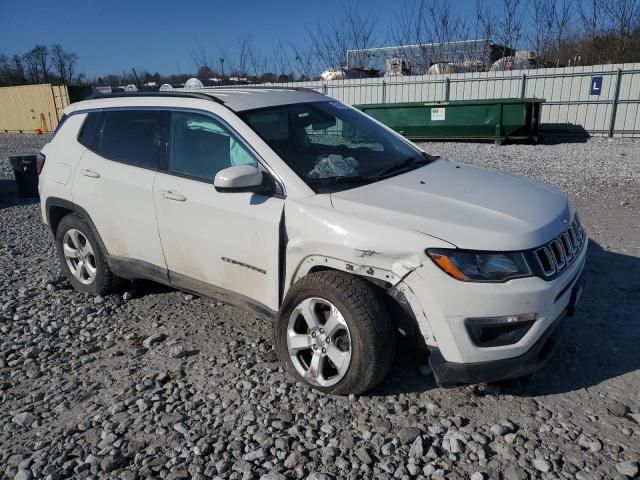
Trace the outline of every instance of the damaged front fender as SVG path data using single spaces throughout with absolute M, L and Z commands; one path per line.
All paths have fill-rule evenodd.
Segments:
M 368 278 L 382 285 L 387 289 L 398 285 L 405 277 L 429 259 L 424 251 L 428 248 L 452 248 L 451 243 L 417 232 L 342 213 L 333 209 L 328 195 L 318 195 L 301 201 L 288 201 L 285 208 L 286 244 L 285 292 L 298 280 L 312 271 L 325 268 L 343 271 Z
M 334 210 L 331 206 L 329 197 L 319 195 L 303 201 L 288 201 L 285 208 L 286 250 L 286 273 L 285 284 L 287 288 L 314 269 L 321 267 L 330 268 L 376 279 L 394 285 L 427 260 L 426 248 L 450 248 L 452 244 L 421 233 L 355 217 Z
M 401 306 L 404 311 L 415 323 L 427 347 L 437 347 L 436 339 L 433 331 L 425 313 L 425 310 L 415 293 L 407 282 L 402 281 L 387 290 L 387 293 Z

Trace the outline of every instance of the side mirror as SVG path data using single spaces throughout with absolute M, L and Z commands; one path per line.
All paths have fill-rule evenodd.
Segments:
M 263 179 L 263 174 L 256 166 L 250 165 L 238 165 L 223 169 L 216 174 L 214 181 L 214 186 L 218 192 L 256 192 L 262 189 Z

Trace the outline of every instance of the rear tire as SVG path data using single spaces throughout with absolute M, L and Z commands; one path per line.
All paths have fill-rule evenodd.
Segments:
M 90 224 L 82 216 L 75 214 L 69 214 L 62 218 L 56 231 L 56 245 L 59 259 L 64 274 L 75 289 L 81 292 L 93 295 L 103 295 L 111 291 L 115 285 L 117 279 L 109 269 L 103 252 Z
M 369 390 L 381 382 L 391 367 L 395 353 L 394 329 L 384 304 L 368 284 L 355 276 L 335 271 L 314 272 L 299 280 L 289 291 L 274 326 L 274 339 L 277 356 L 292 376 L 318 390 L 336 395 L 360 394 Z

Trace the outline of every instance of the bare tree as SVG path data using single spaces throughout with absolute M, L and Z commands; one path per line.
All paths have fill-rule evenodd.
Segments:
M 602 49 L 598 47 L 599 40 L 604 32 L 604 19 L 605 15 L 602 10 L 600 0 L 583 0 L 579 5 L 579 15 L 581 26 L 585 33 L 585 37 L 579 46 L 582 59 L 581 64 L 600 63 L 603 54 Z
M 66 53 L 63 48 L 60 44 L 52 45 L 51 53 L 53 58 L 53 67 L 57 73 L 59 77 L 62 84 L 69 83 L 67 71 L 66 60 Z
M 548 17 L 549 0 L 531 0 L 529 5 L 530 9 L 530 17 L 532 28 L 530 35 L 530 43 L 537 58 L 542 60 L 548 52 L 546 51 L 551 42 L 550 37 L 550 30 L 546 24 Z
M 11 66 L 9 57 L 4 54 L 0 54 L 0 85 L 13 85 L 15 80 L 13 70 Z
M 31 53 L 38 65 L 38 71 L 42 74 L 42 78 L 46 83 L 50 83 L 50 77 L 51 63 L 50 59 L 49 50 L 47 46 L 43 45 L 37 45 L 32 49 Z
M 435 43 L 433 23 L 430 19 L 428 12 L 429 6 L 425 0 L 420 0 L 417 5 L 405 1 L 404 7 L 401 9 L 396 22 L 396 28 L 393 32 L 394 43 L 398 46 L 398 54 L 414 63 L 413 69 L 421 73 L 426 73 L 433 60 L 433 53 L 432 49 L 425 46 Z
M 288 49 L 279 41 L 271 58 L 273 69 L 277 76 L 277 81 L 292 81 L 293 74 L 292 71 L 291 59 L 288 55 Z
M 240 77 L 245 77 L 249 75 L 249 66 L 253 45 L 249 36 L 243 36 L 237 42 L 239 48 L 235 51 L 221 50 L 220 55 L 219 55 L 221 64 L 224 64 L 229 76 Z
M 420 0 L 417 4 L 405 3 L 404 7 L 399 13 L 393 35 L 394 43 L 398 44 L 398 55 L 407 58 L 414 63 L 413 69 L 425 74 L 433 63 L 446 62 L 459 63 L 474 56 L 471 43 L 461 41 L 469 39 L 470 29 L 465 17 L 455 10 L 455 4 L 444 0 Z
M 39 83 L 43 81 L 48 83 L 50 80 L 50 74 L 51 64 L 49 56 L 49 51 L 47 47 L 43 45 L 36 45 L 34 48 L 22 56 L 22 60 L 26 65 L 26 70 L 31 83 Z
M 610 20 L 612 30 L 617 35 L 618 41 L 615 46 L 614 51 L 614 57 L 616 62 L 627 61 L 627 54 L 630 50 L 631 45 L 635 43 L 632 41 L 633 33 L 640 28 L 640 2 L 637 0 L 604 0 L 604 8 Z
M 475 34 L 476 38 L 481 39 L 486 39 L 490 40 L 493 39 L 496 33 L 496 24 L 495 13 L 491 7 L 491 4 L 483 0 L 475 0 L 475 13 L 476 17 Z
M 568 39 L 575 9 L 574 0 L 555 0 L 554 4 L 555 8 L 555 23 L 553 31 L 554 35 L 554 41 L 557 53 L 556 65 L 560 65 L 560 56 L 563 44 Z
M 236 59 L 237 59 L 236 64 L 237 76 L 247 76 L 251 54 L 252 46 L 250 38 L 246 36 L 240 39 L 240 47 Z
M 314 48 L 311 46 L 301 45 L 291 42 L 290 46 L 293 56 L 294 64 L 300 76 L 303 80 L 309 80 L 315 78 L 319 72 L 319 70 L 317 58 L 314 53 Z
M 313 52 L 322 68 L 337 70 L 345 68 L 365 68 L 367 64 L 366 56 L 361 54 L 348 59 L 351 64 L 347 65 L 347 51 L 352 50 L 362 51 L 372 47 L 375 39 L 374 34 L 377 18 L 373 13 L 363 14 L 354 3 L 345 3 L 341 17 L 333 16 L 325 25 L 317 24 L 315 28 L 306 27 Z
M 205 79 L 212 78 L 215 74 L 211 67 L 210 67 L 206 65 L 203 65 L 198 68 L 196 75 L 197 78 Z
M 85 74 L 83 73 L 76 74 L 75 68 L 79 59 L 78 55 L 74 53 L 67 53 L 65 57 L 66 59 L 67 79 L 68 83 L 76 82 L 78 83 L 82 83 L 85 76 Z
M 640 1 L 636 0 L 606 0 L 603 2 L 605 10 L 609 16 L 612 23 L 612 28 L 622 37 L 627 37 L 631 36 L 633 29 L 638 27 L 639 17 L 638 19 Z
M 60 44 L 52 45 L 51 52 L 53 69 L 57 74 L 61 84 L 71 84 L 76 78 L 74 77 L 76 64 L 78 60 L 78 55 L 74 53 L 66 52 Z
M 201 78 L 205 78 L 202 76 L 209 76 L 213 73 L 214 69 L 214 63 L 211 58 L 208 52 L 205 48 L 201 43 L 198 38 L 194 36 L 195 46 L 191 53 L 192 60 L 193 60 L 195 65 L 198 72 L 197 76 Z
M 41 82 L 41 77 L 39 67 L 39 62 L 36 54 L 33 49 L 23 55 L 22 59 L 25 65 L 26 65 L 25 70 L 29 78 L 30 83 L 36 84 Z
M 539 32 L 534 47 L 539 58 L 544 64 L 550 64 L 556 66 L 560 66 L 564 60 L 568 60 L 570 55 L 567 50 L 574 14 L 576 10 L 574 0 L 534 0 L 533 16 L 532 20 L 536 22 L 536 30 Z
M 454 4 L 445 0 L 432 0 L 427 11 L 433 26 L 433 36 L 436 42 L 442 44 L 468 39 L 469 29 L 466 21 L 460 14 L 456 13 Z
M 247 36 L 241 40 L 241 55 L 246 58 L 246 73 L 250 76 L 252 76 L 254 80 L 257 80 L 268 71 L 268 58 L 256 46 L 251 37 Z
M 26 74 L 25 73 L 25 69 L 22 56 L 16 54 L 12 56 L 11 62 L 13 63 L 13 68 L 17 84 L 23 84 L 27 82 Z
M 518 49 L 522 40 L 525 9 L 525 4 L 524 0 L 501 0 L 499 9 L 500 13 L 496 31 L 497 38 L 503 46 L 513 49 Z
M 346 32 L 346 42 L 349 49 L 362 51 L 372 47 L 375 41 L 374 32 L 379 18 L 372 13 L 362 14 L 356 6 L 352 3 L 346 3 L 343 12 L 345 18 Z M 367 68 L 367 61 L 364 59 L 357 60 L 355 65 L 348 67 L 355 68 Z
M 584 0 L 579 3 L 579 15 L 584 29 L 588 38 L 591 43 L 595 42 L 597 36 L 601 34 L 603 29 L 603 17 L 602 10 L 600 7 L 600 0 L 590 0 L 588 1 Z
M 421 0 L 417 3 L 410 0 L 405 0 L 402 7 L 399 10 L 394 22 L 395 27 L 391 34 L 392 41 L 398 46 L 415 45 L 422 43 L 429 43 L 433 41 L 431 34 L 431 30 L 423 17 L 426 10 L 425 4 L 425 0 Z

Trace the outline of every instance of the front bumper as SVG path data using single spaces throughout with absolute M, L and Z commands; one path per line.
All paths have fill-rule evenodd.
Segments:
M 567 317 L 571 316 L 581 293 L 584 279 L 582 275 L 586 257 L 587 241 L 573 264 L 558 277 L 549 281 L 536 277 L 517 279 L 497 284 L 482 284 L 458 281 L 441 272 L 434 264 L 427 262 L 404 279 L 398 288 L 405 295 L 427 345 L 431 353 L 430 360 L 438 384 L 443 385 L 486 382 L 526 375 L 541 368 L 549 358 L 561 335 Z M 478 346 L 471 337 L 464 322 L 467 318 L 518 315 L 523 315 L 535 312 L 537 319 L 524 335 L 514 343 L 491 346 Z
M 516 357 L 493 361 L 470 363 L 447 362 L 437 347 L 429 347 L 430 353 L 429 361 L 438 385 L 447 386 L 462 384 L 484 383 L 515 378 L 530 374 L 542 368 L 555 350 L 569 322 L 569 318 L 573 316 L 584 285 L 584 276 L 582 275 L 572 288 L 570 303 L 537 340 L 526 353 Z

